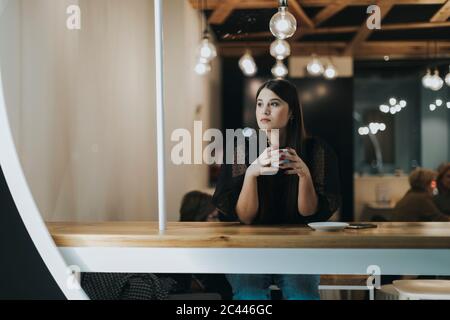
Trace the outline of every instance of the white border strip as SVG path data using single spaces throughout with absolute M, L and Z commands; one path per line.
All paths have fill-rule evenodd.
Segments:
M 165 143 L 164 100 L 163 54 L 163 27 L 162 4 L 162 0 L 154 0 L 155 32 L 155 55 L 156 77 L 156 96 L 157 118 L 157 156 L 158 178 L 158 207 L 159 229 L 161 232 L 166 230 L 166 205 L 165 182 Z
M 78 283 L 72 282 L 77 279 L 72 276 L 68 267 L 59 252 L 43 220 L 34 200 L 21 167 L 20 161 L 15 147 L 10 126 L 4 97 L 1 70 L 0 71 L 0 163 L 8 186 L 22 220 L 34 244 L 46 266 L 64 294 L 68 299 L 79 300 L 85 300 L 89 298 L 80 287 Z
M 381 275 L 450 275 L 450 249 L 298 249 L 269 249 L 247 248 L 143 248 L 133 247 L 129 248 L 117 247 L 59 247 L 60 251 L 68 263 L 79 265 L 82 271 L 91 272 L 173 273 L 185 273 L 288 274 L 367 274 L 369 265 L 379 267 Z

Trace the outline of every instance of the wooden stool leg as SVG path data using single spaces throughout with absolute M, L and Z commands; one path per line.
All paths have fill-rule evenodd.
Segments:
M 374 293 L 374 287 L 373 287 L 369 289 L 369 300 L 375 300 Z

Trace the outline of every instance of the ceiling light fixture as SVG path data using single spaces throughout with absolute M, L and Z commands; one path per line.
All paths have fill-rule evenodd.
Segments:
M 244 74 L 244 75 L 248 76 L 252 76 L 256 74 L 257 70 L 257 67 L 254 59 L 252 55 L 250 50 L 246 50 L 246 51 L 242 57 L 240 58 L 239 63 L 240 68 Z
M 279 0 L 279 5 L 278 12 L 271 18 L 269 26 L 271 33 L 278 39 L 284 40 L 293 36 L 297 29 L 297 22 L 294 16 L 289 12 L 288 7 L 288 0 Z

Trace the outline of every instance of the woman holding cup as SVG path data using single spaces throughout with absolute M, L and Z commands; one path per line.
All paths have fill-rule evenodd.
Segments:
M 268 147 L 251 163 L 245 148 L 245 164 L 238 164 L 236 156 L 239 152 L 235 150 L 235 163 L 222 165 L 220 176 L 212 202 L 226 217 L 233 217 L 242 223 L 251 225 L 266 224 L 303 224 L 316 221 L 327 221 L 340 206 L 339 176 L 336 156 L 328 145 L 317 138 L 308 137 L 305 131 L 302 112 L 296 87 L 287 80 L 270 80 L 261 86 L 257 92 L 255 113 L 259 129 L 268 133 Z M 237 300 L 263 300 L 269 298 L 269 286 L 275 282 L 281 290 L 285 299 L 299 300 L 308 299 L 319 299 L 319 275 L 242 275 L 226 275 L 233 289 L 233 298 Z M 274 130 L 279 134 L 271 134 Z

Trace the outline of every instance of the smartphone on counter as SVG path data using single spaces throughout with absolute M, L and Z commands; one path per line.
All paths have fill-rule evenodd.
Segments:
M 376 224 L 364 223 L 352 223 L 346 228 L 353 229 L 364 229 L 373 228 L 377 228 L 377 226 Z

